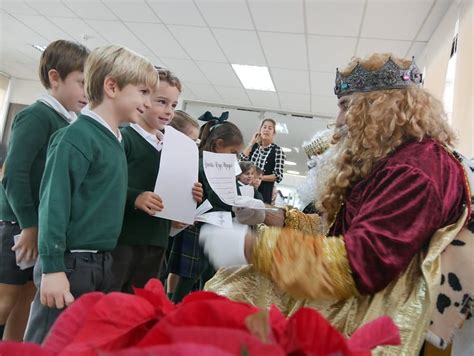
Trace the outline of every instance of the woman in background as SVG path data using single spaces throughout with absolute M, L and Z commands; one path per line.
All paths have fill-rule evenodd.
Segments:
M 250 161 L 256 166 L 264 171 L 261 184 L 258 189 L 263 196 L 263 201 L 268 204 L 271 204 L 272 200 L 272 195 L 274 184 L 282 181 L 285 159 L 285 155 L 282 149 L 273 142 L 276 132 L 276 122 L 272 119 L 266 118 L 261 123 L 259 131 L 255 133 L 252 139 L 240 156 L 241 161 Z

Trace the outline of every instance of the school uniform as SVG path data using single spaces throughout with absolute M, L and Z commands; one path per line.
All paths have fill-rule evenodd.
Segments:
M 32 279 L 33 273 L 33 267 L 23 270 L 16 265 L 15 252 L 11 250 L 14 244 L 14 236 L 20 234 L 21 229 L 38 226 L 38 213 L 40 184 L 45 165 L 49 139 L 56 131 L 67 126 L 76 119 L 76 114 L 67 111 L 54 97 L 47 95 L 41 95 L 37 101 L 17 114 L 13 122 L 7 155 L 3 168 L 4 174 L 0 190 L 0 283 L 15 285 L 22 285 Z
M 154 190 L 155 184 L 159 169 L 162 145 L 164 136 L 160 131 L 155 135 L 149 133 L 137 124 L 122 129 L 123 142 L 128 166 L 128 188 L 125 212 L 122 229 L 116 249 L 112 252 L 113 258 L 114 290 L 121 290 L 125 292 L 132 292 L 132 286 L 143 288 L 147 281 L 151 278 L 157 278 L 160 270 L 167 245 L 171 224 L 170 220 L 154 217 L 139 209 L 135 209 L 135 200 L 142 192 Z
M 59 131 L 52 137 L 40 190 L 39 223 L 39 260 L 34 269 L 34 281 L 38 289 L 34 299 L 25 338 L 26 341 L 41 343 L 52 325 L 62 310 L 43 306 L 40 301 L 41 273 L 65 272 L 70 284 L 70 291 L 76 299 L 85 293 L 95 291 L 110 292 L 112 279 L 111 270 L 112 258 L 110 252 L 115 248 L 121 229 L 127 191 L 127 165 L 125 155 L 120 142 L 121 135 L 116 136 L 110 127 L 99 115 L 85 108 L 77 120 L 67 128 Z

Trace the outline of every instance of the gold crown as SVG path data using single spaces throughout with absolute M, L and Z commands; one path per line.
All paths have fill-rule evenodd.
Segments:
M 323 153 L 331 146 L 331 142 L 333 134 L 334 134 L 334 130 L 329 129 L 320 131 L 314 135 L 311 141 L 304 142 L 302 146 L 308 158 L 310 158 L 313 156 L 317 156 Z
M 401 89 L 422 84 L 422 75 L 419 69 L 415 63 L 414 57 L 412 57 L 412 61 L 408 69 L 400 68 L 390 57 L 380 70 L 368 70 L 358 63 L 354 69 L 347 75 L 342 75 L 337 68 L 334 92 L 338 98 L 357 92 L 367 92 L 379 90 L 396 89 Z

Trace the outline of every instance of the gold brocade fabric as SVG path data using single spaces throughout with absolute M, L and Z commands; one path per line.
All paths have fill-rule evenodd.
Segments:
M 356 329 L 370 321 L 384 315 L 390 316 L 400 330 L 402 345 L 395 347 L 380 347 L 373 351 L 373 355 L 417 355 L 422 345 L 435 302 L 436 293 L 440 283 L 441 270 L 440 259 L 441 252 L 446 248 L 462 227 L 468 213 L 466 208 L 461 217 L 456 223 L 437 230 L 431 239 L 427 252 L 421 252 L 415 256 L 405 271 L 398 279 L 393 281 L 383 290 L 374 295 L 366 296 L 354 296 L 340 301 L 325 301 L 317 299 L 296 299 L 280 289 L 269 279 L 255 270 L 253 266 L 247 266 L 238 268 L 232 267 L 221 269 L 206 285 L 205 289 L 228 297 L 234 300 L 246 302 L 264 308 L 269 308 L 274 303 L 285 315 L 290 315 L 303 306 L 315 308 L 321 313 L 339 330 L 347 336 L 351 335 Z M 294 255 L 293 266 L 287 265 L 293 270 L 299 263 L 299 256 Z M 312 278 L 306 278 L 307 283 L 311 283 Z M 294 240 L 295 245 L 301 241 Z M 289 268 L 288 273 L 293 273 Z M 314 273 L 318 273 L 317 268 Z
M 288 228 L 292 229 L 308 234 L 323 234 L 321 217 L 317 214 L 305 214 L 297 209 L 293 208 L 285 208 L 285 215 L 284 226 Z
M 259 231 L 259 236 L 256 241 L 252 260 L 256 269 L 274 281 L 279 288 L 286 291 L 294 297 L 307 298 L 322 300 L 344 299 L 358 294 L 347 257 L 344 241 L 343 237 L 325 237 L 321 235 L 309 235 L 289 228 L 282 229 L 271 227 Z M 308 276 L 307 270 L 316 271 Z M 295 256 L 298 256 L 298 262 L 295 264 Z M 307 276 L 303 280 L 302 276 Z

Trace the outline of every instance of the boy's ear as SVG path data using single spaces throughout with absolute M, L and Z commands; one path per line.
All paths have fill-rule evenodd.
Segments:
M 110 77 L 106 77 L 104 80 L 104 86 L 103 84 L 104 92 L 107 97 L 113 98 L 116 94 L 118 91 L 118 86 L 116 80 Z
M 48 71 L 48 78 L 50 85 L 51 88 L 57 88 L 61 79 L 59 73 L 56 69 L 52 69 Z

